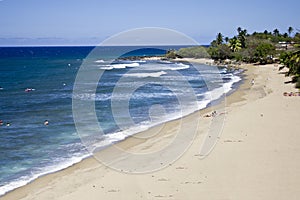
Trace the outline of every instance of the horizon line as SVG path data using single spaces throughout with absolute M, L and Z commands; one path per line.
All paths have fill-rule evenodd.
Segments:
M 2 47 L 123 47 L 135 47 L 152 46 L 186 46 L 209 46 L 209 44 L 201 44 L 197 45 L 189 44 L 166 44 L 162 45 L 156 44 L 144 44 L 140 45 L 0 45 L 0 49 Z

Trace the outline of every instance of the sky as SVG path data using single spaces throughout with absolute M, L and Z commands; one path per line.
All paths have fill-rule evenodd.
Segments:
M 267 30 L 272 31 L 276 28 L 283 32 L 287 32 L 288 27 L 292 26 L 295 30 L 300 28 L 300 10 L 300 0 L 271 1 L 255 0 L 248 1 L 236 0 L 151 0 L 146 1 L 142 0 L 0 0 L 0 46 L 29 45 L 89 45 L 98 44 L 110 37 L 121 32 L 136 28 L 151 27 L 158 27 L 172 29 L 180 32 L 194 39 L 201 44 L 209 44 L 215 37 L 219 31 L 225 36 L 231 37 L 236 34 L 237 27 L 241 27 L 247 29 L 249 33 Z

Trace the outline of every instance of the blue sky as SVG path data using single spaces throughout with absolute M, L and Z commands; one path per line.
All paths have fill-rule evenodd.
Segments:
M 149 1 L 137 0 L 42 0 L 0 0 L 0 45 L 43 45 L 48 44 L 65 45 L 72 44 L 74 45 L 98 43 L 111 36 L 125 30 L 144 27 L 159 27 L 173 29 L 183 33 L 193 38 L 201 44 L 209 44 L 218 32 L 222 32 L 226 36 L 233 36 L 239 26 L 245 28 L 250 32 L 267 30 L 272 31 L 277 27 L 281 32 L 285 32 L 289 26 L 300 29 L 300 14 L 299 10 L 300 4 L 299 0 L 272 1 L 254 0 L 249 1 L 233 0 L 185 0 L 181 1 L 171 0 L 153 0 Z

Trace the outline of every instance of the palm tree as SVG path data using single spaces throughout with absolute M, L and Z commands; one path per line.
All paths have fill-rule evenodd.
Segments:
M 276 29 L 278 28 L 274 29 L 273 33 L 275 36 L 279 36 L 279 32 L 280 33 L 278 29 Z
M 232 51 L 235 52 L 239 51 L 242 47 L 241 41 L 235 36 L 234 38 L 233 36 L 233 38 L 229 40 L 229 46 Z
M 290 27 L 289 26 L 288 31 L 290 37 L 291 35 L 294 30 L 292 27 Z
M 266 29 L 264 32 L 265 35 L 269 34 L 269 33 Z
M 240 27 L 237 28 L 238 33 L 239 35 L 242 30 L 242 28 Z
M 220 33 L 219 32 L 216 39 L 217 45 L 221 45 L 223 42 L 223 35 Z
M 228 43 L 229 39 L 228 37 L 225 37 L 225 42 Z
M 245 28 L 243 31 L 242 29 L 242 34 L 246 36 L 248 35 L 248 32 Z
M 238 38 L 239 39 L 241 43 L 241 47 L 244 48 L 246 47 L 246 39 L 247 31 L 245 28 L 243 31 L 242 29 L 239 33 Z

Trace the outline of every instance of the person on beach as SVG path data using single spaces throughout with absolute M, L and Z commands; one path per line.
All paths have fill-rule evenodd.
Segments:
M 300 92 L 284 92 L 283 95 L 286 96 L 300 96 Z
M 214 117 L 218 114 L 217 113 L 216 111 L 213 111 L 211 116 Z
M 207 114 L 203 116 L 205 117 L 213 117 L 217 116 L 217 112 L 215 111 L 214 110 L 211 114 Z
M 255 82 L 254 83 L 254 79 L 252 79 L 251 84 L 253 86 Z

